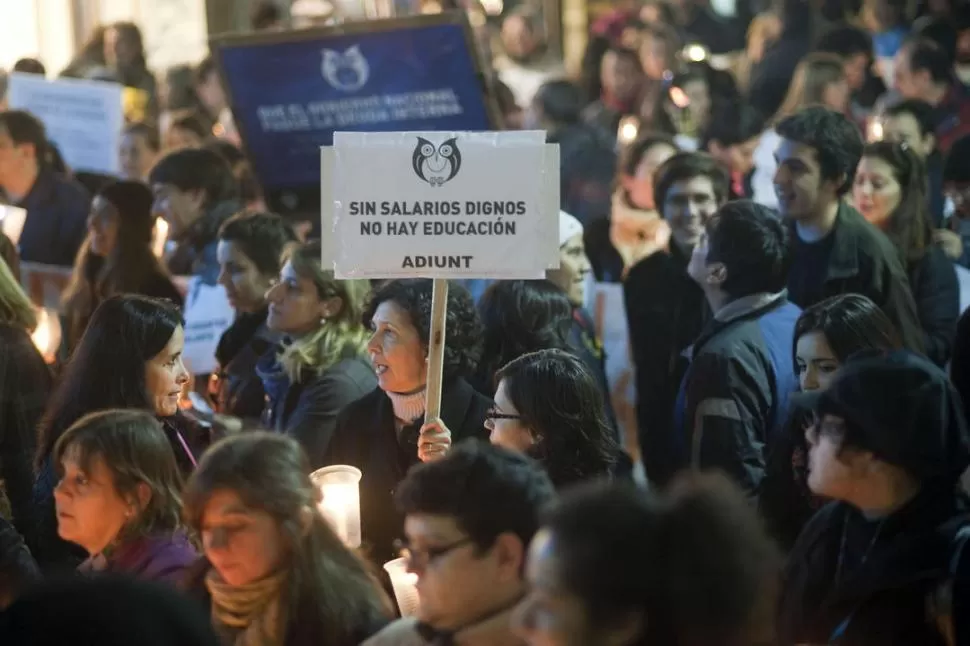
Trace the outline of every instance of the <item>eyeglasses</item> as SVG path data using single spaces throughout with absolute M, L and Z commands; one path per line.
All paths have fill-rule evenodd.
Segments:
M 403 557 L 411 568 L 424 568 L 435 561 L 460 548 L 473 542 L 473 538 L 466 537 L 465 538 L 444 546 L 436 547 L 430 547 L 423 550 L 417 550 L 411 547 L 408 542 L 400 540 L 395 541 L 394 546 L 395 551 Z
M 487 412 L 485 417 L 486 421 L 503 420 L 520 420 L 522 419 L 521 415 L 501 413 L 497 409 L 493 408 Z

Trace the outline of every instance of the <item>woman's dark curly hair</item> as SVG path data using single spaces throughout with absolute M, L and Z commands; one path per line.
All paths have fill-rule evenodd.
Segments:
M 572 324 L 572 306 L 564 292 L 547 280 L 517 280 L 513 281 L 498 281 L 489 286 L 480 299 L 479 310 L 484 328 L 484 341 L 482 359 L 479 366 L 477 384 L 494 394 L 494 374 L 498 369 L 524 354 L 545 349 L 567 349 L 569 332 Z
M 504 382 L 506 393 L 519 415 L 521 423 L 530 429 L 536 441 L 529 453 L 543 464 L 557 489 L 579 482 L 610 475 L 618 461 L 620 450 L 611 425 L 606 416 L 603 394 L 596 379 L 580 358 L 563 350 L 551 349 L 523 355 L 501 368 L 495 376 L 496 382 Z
M 451 281 L 448 292 L 446 334 L 443 372 L 446 380 L 458 377 L 467 377 L 474 373 L 482 354 L 483 328 L 470 293 L 461 285 Z M 365 327 L 372 328 L 372 319 L 377 308 L 386 301 L 392 301 L 404 310 L 417 331 L 421 342 L 426 350 L 429 344 L 432 304 L 433 281 L 429 279 L 400 279 L 388 281 L 377 288 L 362 316 Z

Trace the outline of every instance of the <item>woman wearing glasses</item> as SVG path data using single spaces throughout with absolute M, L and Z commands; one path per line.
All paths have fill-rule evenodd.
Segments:
M 495 406 L 488 414 L 486 422 L 492 443 L 533 457 L 543 464 L 557 490 L 581 481 L 607 476 L 613 473 L 621 454 L 614 433 L 605 413 L 603 395 L 594 377 L 582 361 L 573 355 L 560 350 L 545 350 L 518 357 L 496 373 L 498 385 L 495 397 Z
M 309 480 L 307 460 L 298 442 L 281 435 L 256 432 L 231 437 L 213 446 L 202 459 L 183 493 L 185 521 L 201 539 L 205 558 L 191 574 L 188 589 L 202 602 L 225 646 L 310 646 L 324 644 L 335 646 L 355 646 L 383 627 L 390 615 L 390 603 L 363 561 L 347 548 L 317 511 L 319 493 Z

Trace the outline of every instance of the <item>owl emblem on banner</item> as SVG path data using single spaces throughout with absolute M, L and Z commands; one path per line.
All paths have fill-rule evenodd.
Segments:
M 322 61 L 321 70 L 323 78 L 334 88 L 345 92 L 353 92 L 362 88 L 368 82 L 370 71 L 369 66 L 358 45 L 354 45 L 342 52 L 329 49 L 322 50 Z
M 449 139 L 437 146 L 430 141 L 421 137 L 417 137 L 417 144 L 413 154 L 412 162 L 414 171 L 419 178 L 435 187 L 441 186 L 455 177 L 461 168 L 461 153 L 457 146 L 456 138 Z

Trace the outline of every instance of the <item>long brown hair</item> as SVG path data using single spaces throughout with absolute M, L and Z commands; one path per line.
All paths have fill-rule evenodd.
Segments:
M 835 54 L 817 52 L 808 55 L 800 62 L 796 68 L 784 100 L 781 106 L 772 119 L 772 123 L 776 124 L 783 119 L 794 114 L 804 108 L 813 105 L 822 105 L 826 89 L 831 85 L 845 79 L 844 65 L 841 59 Z
M 117 212 L 118 232 L 114 248 L 108 256 L 103 259 L 90 251 L 90 235 L 86 238 L 77 256 L 71 280 L 61 299 L 68 321 L 68 346 L 73 347 L 81 337 L 93 312 L 102 301 L 115 294 L 142 292 L 153 277 L 168 277 L 168 273 L 151 250 L 155 219 L 151 214 L 152 198 L 150 190 L 141 182 L 121 181 L 105 187 L 97 195 L 111 204 Z
M 257 432 L 227 438 L 214 445 L 203 457 L 185 488 L 183 513 L 186 523 L 197 532 L 201 531 L 206 503 L 216 490 L 233 491 L 247 507 L 264 511 L 276 520 L 289 550 L 289 576 L 284 605 L 292 610 L 284 635 L 291 632 L 289 628 L 298 624 L 301 631 L 306 630 L 321 644 L 345 644 L 362 637 L 359 632 L 388 618 L 391 613 L 389 600 L 364 562 L 345 545 L 317 511 L 320 494 L 310 481 L 307 460 L 299 444 L 290 438 L 275 434 Z M 310 521 L 308 530 L 305 521 L 309 512 Z

